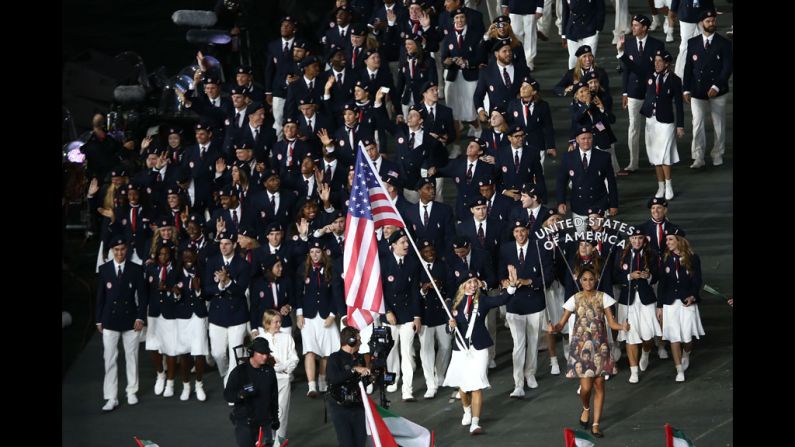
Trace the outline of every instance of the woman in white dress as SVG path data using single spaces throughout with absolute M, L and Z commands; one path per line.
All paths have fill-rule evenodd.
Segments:
M 677 374 L 675 381 L 685 382 L 684 372 L 688 370 L 693 337 L 699 338 L 705 334 L 701 321 L 698 306 L 700 299 L 699 292 L 702 286 L 700 259 L 692 250 L 685 236 L 685 232 L 678 228 L 668 228 L 664 231 L 666 235 L 666 250 L 662 259 L 657 304 L 657 317 L 661 320 L 663 339 L 670 342 Z
M 482 390 L 490 387 L 487 375 L 488 368 L 488 349 L 493 343 L 485 324 L 486 317 L 491 309 L 506 304 L 511 295 L 515 293 L 518 282 L 515 266 L 508 265 L 509 276 L 503 285 L 507 289 L 497 296 L 488 296 L 481 288 L 485 283 L 480 280 L 475 272 L 470 271 L 467 278 L 458 287 L 452 308 L 452 318 L 448 323 L 448 330 L 453 331 L 457 327 L 463 338 L 466 345 L 462 347 L 456 336 L 453 343 L 453 353 L 443 386 L 459 387 L 464 414 L 461 425 L 470 425 L 470 435 L 484 433 L 479 423 L 483 403 Z
M 276 309 L 266 309 L 263 314 L 262 323 L 265 332 L 257 336 L 268 340 L 272 357 L 275 362 L 274 367 L 276 374 L 278 386 L 279 427 L 274 437 L 275 445 L 280 445 L 287 437 L 287 427 L 290 404 L 290 376 L 297 366 L 299 359 L 295 347 L 295 342 L 291 335 L 281 331 L 282 316 Z

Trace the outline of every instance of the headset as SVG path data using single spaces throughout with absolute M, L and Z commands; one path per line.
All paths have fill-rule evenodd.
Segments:
M 359 332 L 357 329 L 351 326 L 346 326 L 343 330 L 343 332 L 347 332 L 349 335 L 344 340 L 345 344 L 350 347 L 354 347 L 358 344 L 357 336 Z

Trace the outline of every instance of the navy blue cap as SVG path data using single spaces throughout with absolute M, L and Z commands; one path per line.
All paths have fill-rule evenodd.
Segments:
M 682 237 L 686 237 L 686 235 L 685 231 L 680 228 L 676 227 L 672 225 L 667 225 L 665 231 L 664 230 L 665 236 L 672 235 L 674 235 Z
M 647 209 L 651 209 L 653 205 L 660 205 L 667 208 L 668 204 L 667 200 L 661 197 L 652 197 L 647 203 Z
M 172 217 L 170 216 L 160 216 L 155 223 L 158 228 L 175 226 L 174 225 L 174 221 Z
M 310 55 L 306 57 L 299 63 L 299 68 L 303 69 L 304 68 L 314 63 L 320 63 L 319 59 L 315 56 L 314 55 Z
M 506 46 L 510 47 L 510 40 L 497 39 L 493 45 L 492 43 L 492 46 L 491 51 L 495 52 L 500 50 L 502 47 Z
M 375 54 L 379 54 L 379 52 L 374 48 L 369 48 L 371 49 L 367 49 L 364 53 L 364 58 L 366 59 Z
M 598 80 L 599 79 L 597 74 L 596 71 L 591 71 L 583 76 L 580 82 L 582 83 L 586 83 L 587 85 L 587 82 L 594 79 Z
M 467 206 L 470 208 L 478 206 L 483 206 L 487 205 L 488 201 L 484 196 L 476 196 L 475 198 L 471 199 Z
M 240 235 L 255 239 L 256 239 L 256 231 L 250 226 L 246 224 L 241 224 L 239 229 L 238 231 L 238 235 Z
M 165 192 L 166 192 L 166 195 L 179 195 L 182 191 L 181 187 L 177 184 L 172 184 L 174 185 L 169 185 Z
M 141 192 L 142 189 L 141 186 L 135 183 L 128 183 L 125 188 L 127 191 L 134 190 L 140 192 Z
M 293 42 L 293 48 L 298 48 L 305 49 L 309 46 L 309 42 L 306 40 L 299 37 L 298 38 L 297 36 Z
M 576 50 L 575 54 L 576 58 L 584 54 L 591 53 L 592 55 L 592 48 L 588 45 L 582 45 Z
M 470 142 L 474 142 L 478 144 L 480 150 L 484 152 L 486 151 L 488 147 L 488 143 L 484 140 L 480 138 L 476 137 L 472 137 L 470 141 Z
M 488 178 L 483 180 L 478 181 L 478 185 L 479 187 L 486 186 L 490 186 L 495 184 L 495 180 L 492 178 Z
M 349 110 L 354 112 L 355 113 L 359 111 L 358 107 L 354 101 L 349 101 L 344 104 L 342 108 L 343 112 Z
M 519 219 L 521 220 L 516 220 L 512 221 L 510 227 L 511 231 L 512 231 L 517 228 L 523 228 L 527 229 L 527 222 L 523 220 Z
M 575 132 L 575 137 L 579 136 L 580 134 L 587 133 L 593 133 L 591 126 L 584 126 L 582 127 L 578 127 Z
M 651 21 L 647 16 L 640 14 L 636 14 L 631 20 L 636 21 L 645 26 L 648 27 L 651 25 Z
M 217 78 L 210 75 L 207 75 L 202 78 L 202 83 L 205 84 L 216 84 L 216 85 L 220 84 L 220 80 Z
M 536 188 L 536 185 L 532 183 L 526 183 L 522 185 L 521 189 L 521 193 L 537 197 L 539 194 Z
M 394 244 L 398 242 L 402 237 L 406 236 L 406 232 L 402 229 L 393 232 L 388 239 L 389 244 Z
M 182 135 L 183 131 L 181 128 L 177 127 L 172 127 L 168 129 L 167 134 L 168 135 L 175 134 Z
M 363 37 L 367 35 L 367 27 L 362 24 L 357 22 L 358 23 L 353 23 L 350 27 L 350 34 L 353 35 Z
M 267 226 L 265 233 L 266 235 L 272 232 L 279 231 L 284 231 L 284 230 L 282 226 L 279 222 L 273 222 Z
M 524 127 L 523 127 L 520 125 L 516 125 L 508 129 L 508 135 L 512 135 L 519 132 L 524 132 Z
M 559 215 L 560 215 L 557 211 L 557 210 L 553 208 L 549 208 L 545 213 L 545 215 L 541 217 L 543 217 L 543 221 L 545 221 L 554 216 Z
M 452 242 L 453 249 L 466 248 L 470 246 L 470 239 L 466 236 L 462 235 L 458 235 L 453 237 Z
M 112 238 L 110 243 L 109 244 L 109 248 L 113 248 L 120 245 L 126 244 L 127 242 L 125 238 L 119 236 L 115 236 L 117 237 Z
M 420 104 L 415 104 L 409 107 L 409 112 L 414 111 L 418 112 L 419 113 L 421 118 L 424 119 L 426 118 L 426 113 L 427 113 L 425 108 L 424 105 Z
M 204 224 L 204 218 L 203 214 L 195 212 L 191 212 L 193 213 L 190 213 L 188 218 L 188 222 L 194 222 L 200 225 L 200 226 Z
M 247 87 L 236 85 L 230 89 L 230 95 L 243 95 L 245 96 L 248 92 L 248 91 Z
M 525 82 L 532 86 L 537 92 L 540 92 L 540 85 L 537 80 L 528 75 L 521 78 L 520 79 L 520 83 L 524 83 Z
M 460 14 L 462 14 L 466 15 L 466 13 L 464 9 L 459 7 L 459 8 L 456 9 L 450 12 L 449 11 L 450 18 L 454 18 L 456 16 Z
M 128 175 L 126 169 L 122 168 L 124 167 L 114 168 L 110 173 L 110 177 L 125 177 Z
M 200 122 L 193 126 L 195 131 L 204 130 L 208 132 L 212 132 L 212 128 L 208 123 L 204 122 Z
M 403 183 L 399 178 L 395 176 L 388 175 L 384 177 L 383 176 L 382 181 L 386 184 L 388 184 L 393 186 L 397 188 L 399 188 L 403 187 Z
M 368 82 L 361 80 L 357 80 L 354 85 L 354 87 L 357 87 L 362 89 L 368 92 L 369 94 L 370 90 L 370 85 Z
M 288 124 L 293 124 L 297 125 L 299 124 L 297 119 L 291 116 L 287 116 L 289 117 L 284 118 L 283 122 L 283 126 L 285 126 Z
M 256 337 L 252 342 L 251 346 L 251 350 L 258 353 L 263 354 L 270 354 L 271 352 L 268 340 L 262 337 Z
M 299 100 L 299 106 L 302 105 L 307 105 L 316 104 L 316 102 L 313 96 L 309 95 Z
M 489 114 L 490 114 L 496 111 L 497 112 L 504 116 L 505 116 L 507 112 L 506 108 L 503 105 L 497 104 L 490 106 L 490 109 Z
M 313 237 L 309 239 L 308 244 L 308 248 L 310 249 L 314 248 L 323 249 L 323 247 L 322 243 L 320 239 L 314 238 Z
M 335 16 L 339 11 L 345 11 L 352 15 L 353 11 L 353 10 L 350 6 L 346 4 L 347 5 L 340 6 L 335 9 L 334 12 Z
M 281 17 L 280 22 L 280 23 L 286 21 L 293 23 L 295 25 L 299 24 L 298 23 L 297 19 L 289 15 L 288 15 Z
M 431 80 L 429 80 L 424 83 L 421 88 L 420 93 L 424 93 L 429 89 L 433 87 L 438 87 L 438 85 L 435 81 Z
M 238 74 L 249 74 L 249 75 L 253 74 L 253 72 L 252 67 L 246 65 L 242 65 L 237 67 L 235 73 Z
M 717 12 L 714 10 L 710 9 L 705 11 L 700 15 L 700 17 L 699 21 L 703 21 L 707 18 L 713 17 L 717 17 Z
M 417 241 L 418 250 L 422 250 L 423 248 L 430 247 L 434 247 L 434 243 L 431 239 L 422 238 Z
M 671 53 L 664 49 L 660 49 L 658 50 L 657 50 L 655 55 L 661 57 L 664 61 L 668 62 L 672 62 L 673 58 L 671 54 Z
M 421 177 L 414 188 L 418 190 L 425 186 L 429 184 L 435 186 L 435 180 L 429 177 L 423 177 L 422 179 Z
M 219 240 L 227 239 L 233 242 L 233 243 L 237 241 L 237 237 L 236 233 L 226 230 L 228 231 L 222 231 L 218 233 L 217 238 Z
M 281 262 L 284 264 L 284 259 L 277 254 L 268 254 L 264 259 L 262 263 L 262 267 L 267 271 L 271 270 L 276 263 Z
M 500 24 L 509 24 L 511 23 L 510 18 L 509 16 L 499 15 L 494 19 L 492 23 L 499 25 Z
M 237 196 L 237 192 L 235 188 L 231 185 L 228 185 L 220 189 L 220 196 L 229 196 L 227 197 Z
M 646 234 L 644 230 L 640 227 L 634 227 L 632 232 L 630 232 L 629 236 L 646 236 Z
M 605 215 L 605 211 L 602 209 L 596 208 L 598 209 L 593 209 L 589 208 L 587 213 L 588 215 L 592 214 L 596 214 L 600 216 L 600 217 L 604 217 Z
M 259 102 L 254 102 L 250 104 L 249 104 L 246 109 L 246 115 L 247 117 L 261 109 L 265 109 L 265 105 L 263 103 Z

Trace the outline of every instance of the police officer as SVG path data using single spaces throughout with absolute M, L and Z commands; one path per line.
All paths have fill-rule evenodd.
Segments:
M 278 415 L 278 390 L 276 374 L 272 366 L 268 362 L 271 351 L 267 339 L 257 337 L 251 344 L 251 357 L 246 361 L 236 366 L 230 373 L 228 383 L 224 390 L 224 398 L 235 405 L 230 417 L 235 427 L 235 438 L 239 447 L 249 447 L 253 445 L 270 445 L 273 441 L 273 435 L 272 430 L 277 430 L 280 426 Z M 256 444 L 261 429 L 262 431 L 262 444 Z
M 365 367 L 365 360 L 363 355 L 358 353 L 362 341 L 358 329 L 348 326 L 341 331 L 342 343 L 340 350 L 331 354 L 328 359 L 327 372 L 329 384 L 333 389 L 347 383 L 351 387 L 358 387 L 354 380 L 359 376 L 369 376 L 370 370 Z M 342 403 L 329 399 L 327 405 L 337 436 L 338 445 L 348 447 L 364 447 L 366 442 L 365 415 L 363 406 L 360 397 L 358 402 L 346 402 Z

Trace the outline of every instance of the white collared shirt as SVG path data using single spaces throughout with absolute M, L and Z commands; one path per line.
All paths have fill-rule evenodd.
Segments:
M 520 245 L 517 243 L 515 243 L 516 247 L 517 259 L 519 258 L 520 249 L 522 249 L 525 260 L 527 260 L 528 255 L 529 239 L 524 245 Z
M 409 127 L 409 138 L 411 134 L 411 132 L 415 132 L 414 139 L 414 147 L 408 149 L 412 149 L 421 145 L 423 141 L 423 139 L 424 129 L 421 127 L 415 131 L 412 131 Z M 408 143 L 408 138 L 407 140 L 407 145 Z
M 423 223 L 423 225 L 427 225 L 429 223 L 424 221 L 424 216 L 425 208 L 427 205 L 427 210 L 429 218 L 429 220 L 432 212 L 433 201 L 424 204 L 421 200 L 418 203 L 420 218 Z
M 585 155 L 588 162 L 588 166 L 590 166 L 591 162 L 591 154 L 592 150 L 584 151 L 580 148 L 579 149 L 579 158 L 580 162 L 582 160 L 582 156 Z

